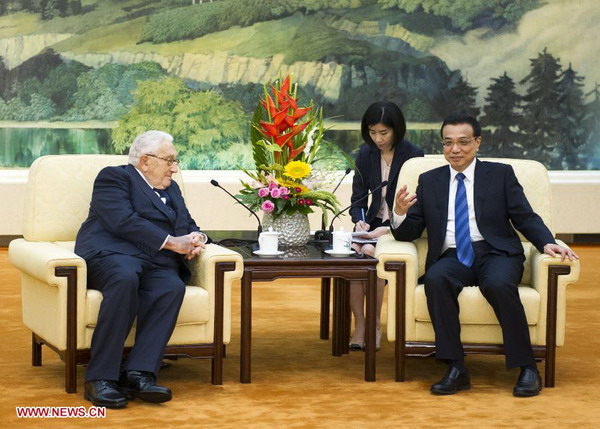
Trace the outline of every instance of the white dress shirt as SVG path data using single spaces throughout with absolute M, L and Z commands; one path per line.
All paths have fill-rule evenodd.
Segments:
M 447 221 L 446 234 L 442 249 L 442 253 L 448 249 L 456 247 L 455 233 L 455 199 L 458 183 L 456 176 L 459 172 L 455 170 L 449 165 L 450 173 L 448 208 L 448 217 Z M 462 172 L 465 176 L 464 181 L 467 198 L 469 218 L 469 229 L 472 242 L 484 240 L 484 238 L 479 230 L 476 222 L 474 206 L 474 177 L 476 161 L 475 160 Z M 392 227 L 397 228 L 405 220 L 406 214 L 401 216 L 393 212 Z

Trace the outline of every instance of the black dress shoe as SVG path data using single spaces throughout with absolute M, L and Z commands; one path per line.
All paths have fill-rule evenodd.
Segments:
M 127 398 L 118 390 L 116 381 L 102 380 L 93 380 L 85 382 L 84 398 L 89 401 L 90 401 L 96 406 L 98 406 L 115 409 L 126 407 L 128 403 Z
M 450 366 L 445 375 L 440 381 L 432 385 L 430 389 L 431 393 L 441 395 L 448 395 L 453 394 L 460 390 L 466 390 L 470 389 L 470 376 L 468 372 L 462 372 L 454 366 Z
M 362 345 L 354 343 L 350 343 L 349 346 L 349 350 L 352 351 L 363 351 L 364 349 L 364 344 Z
M 541 377 L 538 371 L 533 369 L 527 368 L 522 369 L 514 388 L 513 395 L 519 397 L 528 397 L 537 396 L 542 389 L 542 384 Z
M 154 403 L 159 403 L 166 402 L 172 399 L 172 394 L 170 389 L 156 384 L 155 376 L 151 372 L 141 371 L 130 370 L 122 372 L 119 382 L 119 390 L 129 398 L 138 398 L 144 401 Z

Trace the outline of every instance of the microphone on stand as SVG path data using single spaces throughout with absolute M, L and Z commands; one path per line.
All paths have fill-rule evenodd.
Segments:
M 388 181 L 383 181 L 380 185 L 376 187 L 371 191 L 370 191 L 362 197 L 355 201 L 347 207 L 337 213 L 332 219 L 328 230 L 321 230 L 315 232 L 315 240 L 326 240 L 331 241 L 333 229 L 333 223 L 340 215 L 368 197 L 370 195 L 382 188 L 388 185 Z
M 240 200 L 220 185 L 216 180 L 212 179 L 210 182 L 212 185 L 221 189 L 232 198 L 252 214 L 256 219 L 258 223 L 258 227 L 257 229 L 259 236 L 262 231 L 262 226 L 261 222 L 259 218 L 254 211 L 253 211 Z
M 352 170 L 351 168 L 346 168 L 344 175 L 342 177 L 334 189 L 333 188 L 332 194 L 336 194 L 335 193 L 342 183 L 345 178 Z M 322 214 L 321 225 L 321 230 L 325 230 L 326 227 L 325 222 L 325 214 Z

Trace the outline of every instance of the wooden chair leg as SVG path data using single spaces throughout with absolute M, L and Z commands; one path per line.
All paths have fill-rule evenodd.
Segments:
M 405 381 L 405 310 L 406 304 L 405 299 L 406 289 L 406 266 L 404 262 L 386 262 L 384 267 L 386 271 L 395 271 L 396 275 L 396 299 L 395 308 L 396 312 L 395 319 L 396 330 L 395 347 L 395 381 L 400 382 Z M 388 285 L 390 288 L 392 285 Z
M 544 387 L 555 387 L 555 353 L 547 353 L 547 356 L 545 360 L 544 377 Z
M 37 341 L 35 337 L 35 334 L 32 333 L 32 366 L 41 366 L 42 364 L 42 344 Z
M 218 353 L 218 356 L 213 357 L 211 360 L 211 383 L 214 385 L 222 385 L 223 383 L 222 379 L 223 369 L 223 355 Z
M 65 363 L 65 391 L 68 393 L 77 393 L 77 375 L 76 360 L 74 355 L 74 351 L 67 351 L 66 354 L 67 355 Z M 72 352 L 73 356 L 69 357 Z
M 545 387 L 555 387 L 555 369 L 556 347 L 557 318 L 558 282 L 558 276 L 563 275 L 568 275 L 570 272 L 570 267 L 566 266 L 548 266 L 548 286 L 547 309 L 546 334 L 546 350 L 545 373 Z

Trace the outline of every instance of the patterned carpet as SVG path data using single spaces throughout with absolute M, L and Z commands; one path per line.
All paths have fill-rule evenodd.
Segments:
M 79 393 L 70 395 L 64 392 L 64 366 L 53 352 L 43 348 L 43 367 L 31 367 L 30 334 L 21 322 L 19 273 L 8 261 L 6 248 L 0 248 L 0 342 L 3 352 L 0 357 L 0 370 L 3 380 L 0 420 L 2 427 L 73 427 L 77 426 L 146 428 L 163 427 L 302 428 L 463 427 L 590 428 L 598 426 L 600 407 L 600 358 L 600 311 L 600 247 L 579 246 L 574 248 L 582 258 L 582 274 L 579 282 L 568 289 L 566 346 L 558 349 L 556 387 L 543 390 L 539 397 L 524 399 L 513 398 L 511 392 L 519 370 L 506 371 L 502 356 L 469 356 L 466 362 L 472 373 L 473 389 L 448 397 L 434 397 L 427 390 L 444 373 L 444 367 L 431 359 L 410 359 L 407 364 L 407 382 L 394 383 L 393 343 L 383 342 L 383 349 L 377 353 L 377 383 L 363 382 L 364 354 L 359 351 L 343 357 L 331 357 L 331 343 L 318 339 L 319 321 L 319 286 L 316 281 L 282 281 L 258 284 L 254 289 L 253 350 L 253 384 L 239 384 L 239 284 L 233 291 L 234 330 L 225 363 L 224 386 L 210 385 L 210 361 L 178 360 L 161 373 L 160 382 L 173 390 L 174 400 L 158 406 L 134 400 L 125 410 L 109 410 L 104 419 L 17 419 L 15 409 L 19 406 L 70 407 L 91 406 L 82 396 L 84 367 L 78 369 Z

